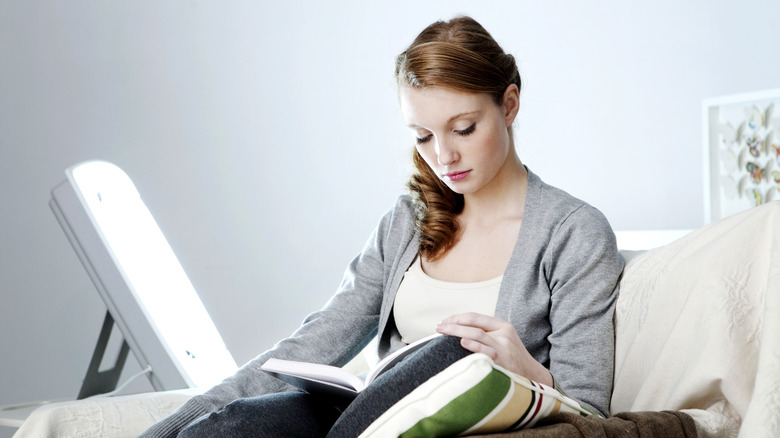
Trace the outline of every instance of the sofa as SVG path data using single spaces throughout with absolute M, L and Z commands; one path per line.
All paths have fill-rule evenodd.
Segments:
M 692 418 L 698 437 L 780 437 L 780 200 L 746 211 L 705 226 L 661 247 L 640 251 L 621 251 L 627 263 L 620 281 L 620 291 L 615 311 L 616 345 L 614 388 L 611 404 L 611 414 L 668 411 Z M 174 411 L 200 389 L 97 398 L 46 405 L 35 410 L 13 436 L 20 438 L 53 436 L 108 437 L 136 436 L 147 427 Z

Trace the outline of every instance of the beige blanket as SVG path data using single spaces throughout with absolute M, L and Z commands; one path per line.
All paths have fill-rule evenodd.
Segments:
M 702 436 L 780 437 L 780 202 L 773 202 L 709 225 L 667 246 L 650 251 L 633 259 L 625 269 L 616 310 L 616 362 L 615 389 L 612 400 L 611 412 L 675 410 L 683 409 L 695 419 Z
M 153 424 L 161 420 L 179 408 L 184 402 L 197 393 L 202 393 L 203 389 L 186 389 L 181 390 L 112 397 L 97 397 L 76 401 L 49 404 L 35 410 L 14 435 L 14 438 L 58 438 L 62 437 L 77 438 L 134 438 Z

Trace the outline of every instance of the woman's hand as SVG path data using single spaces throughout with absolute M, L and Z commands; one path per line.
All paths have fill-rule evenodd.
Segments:
M 484 353 L 500 366 L 525 377 L 540 383 L 552 386 L 553 382 L 552 376 L 548 370 L 531 356 L 512 325 L 506 321 L 494 317 L 476 313 L 465 313 L 451 316 L 445 319 L 437 325 L 437 332 L 446 335 L 460 337 L 463 348 L 475 353 Z

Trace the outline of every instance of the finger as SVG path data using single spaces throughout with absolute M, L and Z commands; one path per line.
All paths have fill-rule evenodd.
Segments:
M 460 343 L 463 348 L 475 353 L 482 353 L 486 354 L 494 360 L 498 359 L 498 350 L 502 345 L 489 334 L 481 329 L 474 327 L 455 324 L 441 324 L 437 327 L 437 331 L 442 334 L 460 338 Z
M 502 329 L 509 325 L 509 323 L 501 319 L 495 317 L 477 313 L 469 312 L 471 313 L 456 314 L 444 319 L 441 323 L 450 324 L 455 324 L 480 328 L 486 331 L 493 331 Z
M 494 332 L 489 333 L 475 327 L 456 325 L 446 325 L 437 330 L 443 334 L 460 338 L 462 346 L 472 352 L 483 352 L 489 355 L 492 359 L 496 360 L 500 355 L 509 353 L 512 342 L 500 333 Z M 521 343 L 520 348 L 524 348 Z
M 470 339 L 482 342 L 485 342 L 489 336 L 485 331 L 480 328 L 472 326 L 456 324 L 451 323 L 447 324 L 438 324 L 436 330 L 440 333 L 451 336 Z
M 485 344 L 471 339 L 463 338 L 461 341 L 461 346 L 467 350 L 476 353 L 480 353 L 485 354 L 493 360 L 496 361 L 499 359 L 499 354 L 497 350 Z
M 465 325 L 469 325 L 473 326 L 478 325 L 483 321 L 491 317 L 487 315 L 482 314 L 473 312 L 469 312 L 465 313 L 455 314 L 444 319 L 442 323 L 458 324 Z

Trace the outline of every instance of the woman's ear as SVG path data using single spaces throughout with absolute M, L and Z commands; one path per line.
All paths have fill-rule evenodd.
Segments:
M 503 96 L 503 101 L 502 108 L 504 112 L 505 121 L 507 128 L 511 126 L 519 111 L 519 90 L 516 84 L 510 84 L 506 89 Z

